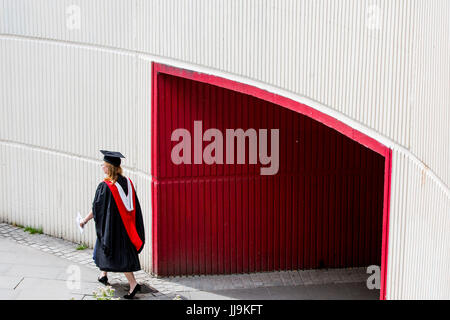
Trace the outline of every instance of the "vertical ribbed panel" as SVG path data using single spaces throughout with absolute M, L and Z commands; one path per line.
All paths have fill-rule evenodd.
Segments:
M 449 55 L 450 51 L 449 2 L 445 0 L 435 0 L 431 6 L 427 1 L 344 1 L 322 0 L 220 1 L 198 0 L 194 1 L 160 0 L 148 1 L 138 0 L 128 1 L 0 0 L 0 33 L 27 37 L 76 42 L 134 50 L 176 59 L 243 76 L 286 89 L 320 102 L 376 130 L 408 148 L 427 164 L 449 187 L 450 179 L 448 140 L 450 133 L 447 125 L 450 121 L 449 105 L 450 79 Z M 66 27 L 69 15 L 66 11 L 70 5 L 80 6 L 81 28 L 73 31 Z M 437 148 L 441 149 L 439 153 L 431 152 Z
M 14 144 L 2 143 L 1 164 L 9 170 L 2 170 L 2 181 L 4 178 L 4 186 L 1 193 L 5 192 L 5 198 L 2 202 L 3 220 L 7 222 L 12 222 L 26 226 L 43 227 L 43 232 L 49 234 L 78 242 L 82 241 L 93 245 L 95 238 L 95 232 L 92 225 L 88 227 L 85 234 L 81 237 L 74 220 L 77 210 L 86 215 L 90 211 L 97 184 L 102 180 L 98 163 L 84 161 L 68 156 L 56 156 L 55 153 Z
M 450 16 L 450 0 L 436 0 L 431 7 L 427 1 L 420 2 L 414 18 L 417 31 L 414 38 L 414 74 L 411 82 L 412 88 L 409 102 L 411 110 L 411 151 L 415 154 L 450 187 Z
M 406 209 L 408 181 L 408 170 L 409 160 L 402 154 L 397 152 L 393 152 L 392 159 L 391 186 L 391 203 L 389 221 L 389 236 L 387 272 L 386 287 L 387 299 L 392 299 L 399 296 L 398 292 L 401 288 L 403 273 L 404 261 L 404 257 L 403 253 L 405 229 L 406 225 L 405 216 L 407 214 Z
M 97 0 L 93 1 L 79 0 L 0 0 L 0 29 L 1 33 L 48 39 L 55 39 L 74 42 L 80 42 L 105 46 L 128 48 L 133 48 L 133 32 L 134 0 Z M 79 19 L 79 27 L 75 24 Z
M 335 131 L 305 116 L 257 98 L 210 85 L 159 73 L 157 83 L 157 135 L 156 156 L 158 160 L 153 182 L 156 196 L 156 221 L 153 227 L 157 229 L 157 258 L 154 262 L 159 275 L 235 273 L 273 270 L 304 269 L 327 267 L 353 267 L 380 264 L 383 208 L 384 158 Z M 178 142 L 171 142 L 171 133 L 178 128 L 185 128 L 191 133 L 192 163 L 194 158 L 194 120 L 201 120 L 203 133 L 210 128 L 218 128 L 225 137 L 225 129 L 280 129 L 279 172 L 272 176 L 260 176 L 260 164 L 249 164 L 248 143 L 246 149 L 246 164 L 188 164 L 174 165 L 171 159 L 171 150 Z
M 128 106 L 127 110 L 133 114 L 132 126 L 133 132 L 131 139 L 128 143 L 133 145 L 134 149 L 133 151 L 134 157 L 133 167 L 137 168 L 145 174 L 150 176 L 151 170 L 151 163 L 150 159 L 151 153 L 151 89 L 151 61 L 139 59 L 135 59 L 137 73 L 136 76 L 136 103 Z
M 355 119 L 393 139 L 404 146 L 409 148 L 409 129 L 410 109 L 408 105 L 410 89 L 407 84 L 413 71 L 411 64 L 412 13 L 416 10 L 416 2 L 394 1 L 363 1 L 305 0 L 239 1 L 229 0 L 221 1 L 199 0 L 194 1 L 160 0 L 111 1 L 3 0 L 3 33 L 31 37 L 80 42 L 136 50 L 197 64 L 254 79 L 283 88 L 318 101 Z M 69 30 L 66 26 L 67 15 L 66 7 L 74 4 L 81 8 L 82 25 L 80 30 Z M 380 13 L 379 28 L 375 28 L 377 19 L 376 12 Z
M 159 0 L 152 1 L 138 0 L 137 20 L 137 50 L 202 65 L 251 78 L 303 95 L 341 112 L 388 136 L 403 145 L 409 148 L 409 113 L 408 102 L 409 92 L 408 83 L 411 71 L 411 13 L 416 3 L 401 1 L 336 1 L 332 0 L 310 1 L 285 0 L 263 1 L 217 1 L 203 0 L 193 1 Z M 375 20 L 373 6 L 380 9 L 380 29 L 373 28 Z
M 424 166 L 408 160 L 402 152 L 394 151 L 393 155 L 392 178 L 392 191 L 391 196 L 395 201 L 391 202 L 389 242 L 388 274 L 387 279 L 387 299 L 450 299 L 450 278 L 449 274 L 450 266 L 450 201 L 449 194 L 430 177 L 429 172 Z
M 127 166 L 134 162 L 133 128 L 135 124 L 136 85 L 135 59 L 130 55 L 113 53 L 95 49 L 86 49 L 75 46 L 68 46 L 56 44 L 47 44 L 22 40 L 2 40 L 0 42 L 0 55 L 5 63 L 2 74 L 0 103 L 6 110 L 0 119 L 0 135 L 2 139 L 59 151 L 78 156 L 85 156 L 95 160 L 99 158 L 99 149 L 119 148 L 127 157 Z M 149 103 L 145 106 L 141 103 L 142 108 L 149 108 Z M 139 118 L 149 115 L 144 113 Z
M 0 137 L 2 146 L 1 181 L 6 181 L 0 190 L 6 190 L 5 199 L 1 204 L 0 215 L 2 220 L 43 228 L 45 233 L 75 241 L 83 241 L 93 246 L 95 238 L 92 227 L 87 234 L 80 236 L 73 220 L 78 210 L 84 215 L 89 213 L 97 184 L 104 178 L 99 164 L 102 157 L 98 149 L 120 150 L 126 157 L 124 163 L 125 173 L 131 175 L 142 203 L 147 240 L 146 249 L 141 256 L 142 266 L 151 272 L 151 235 L 150 120 L 150 89 L 151 63 L 126 54 L 120 54 L 92 48 L 88 49 L 72 45 L 31 42 L 24 39 L 0 39 L 0 51 L 2 76 L 0 83 L 0 102 L 2 113 L 0 120 Z

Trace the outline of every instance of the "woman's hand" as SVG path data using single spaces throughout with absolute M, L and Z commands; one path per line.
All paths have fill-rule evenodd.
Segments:
M 92 210 L 80 223 L 80 227 L 84 228 L 85 224 L 94 217 L 93 216 Z

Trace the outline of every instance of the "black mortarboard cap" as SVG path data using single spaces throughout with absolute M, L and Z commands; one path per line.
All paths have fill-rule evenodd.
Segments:
M 108 151 L 104 150 L 100 150 L 100 151 L 104 156 L 104 161 L 109 163 L 115 166 L 120 166 L 121 162 L 121 158 L 125 158 L 120 152 Z

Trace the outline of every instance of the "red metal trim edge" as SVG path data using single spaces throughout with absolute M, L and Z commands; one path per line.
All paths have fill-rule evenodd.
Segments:
M 392 161 L 392 149 L 387 148 L 385 155 L 385 169 L 384 194 L 383 217 L 382 246 L 381 272 L 380 295 L 380 300 L 386 300 L 386 289 L 387 267 L 388 257 L 389 235 L 389 223 L 390 203 L 391 183 Z
M 151 170 L 152 178 L 151 187 L 152 193 L 151 197 L 152 205 L 152 274 L 158 274 L 157 262 L 158 260 L 158 245 L 156 240 L 158 235 L 157 228 L 158 224 L 157 215 L 157 197 L 156 184 L 157 182 L 154 178 L 156 171 L 157 160 L 156 153 L 157 129 L 157 108 L 156 104 L 157 94 L 157 66 L 152 62 L 152 71 L 151 114 Z
M 157 166 L 156 148 L 157 136 L 157 77 L 159 73 L 167 74 L 213 85 L 256 97 L 292 110 L 305 115 L 327 126 L 332 128 L 353 140 L 380 154 L 385 157 L 385 169 L 382 242 L 381 263 L 381 276 L 380 299 L 385 301 L 386 297 L 386 283 L 388 256 L 389 222 L 391 179 L 392 161 L 392 150 L 374 139 L 338 120 L 313 108 L 301 103 L 250 85 L 212 75 L 191 71 L 153 62 L 152 65 L 152 76 L 151 123 L 152 127 L 151 132 L 152 136 L 151 141 L 152 204 L 152 266 L 154 274 L 158 274 L 157 266 L 158 264 L 158 246 L 156 240 L 158 236 L 157 211 L 157 182 L 154 178 Z

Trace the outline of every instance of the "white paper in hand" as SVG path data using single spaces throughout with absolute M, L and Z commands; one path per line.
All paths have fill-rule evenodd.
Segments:
M 82 218 L 80 214 L 80 212 L 77 212 L 76 222 L 81 234 L 83 233 L 84 229 L 84 227 L 81 227 L 80 224 L 82 222 Z

